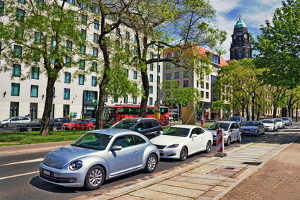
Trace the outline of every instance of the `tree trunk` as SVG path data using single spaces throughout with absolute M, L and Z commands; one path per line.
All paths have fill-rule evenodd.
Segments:
M 247 105 L 246 108 L 246 114 L 247 116 L 246 117 L 248 122 L 250 119 L 250 114 L 249 109 L 249 105 Z
M 261 107 L 259 106 L 257 106 L 256 115 L 256 120 L 259 121 L 260 115 L 260 111 Z
M 47 82 L 46 95 L 45 99 L 44 110 L 42 118 L 42 124 L 40 132 L 41 135 L 49 135 L 49 127 L 50 117 L 52 109 L 54 93 L 54 85 L 56 81 L 57 77 L 56 79 L 57 76 L 51 77 L 49 75 Z
M 255 105 L 254 107 L 255 103 L 255 96 L 253 96 L 252 99 L 251 112 L 251 119 L 254 120 L 255 120 L 255 107 L 254 109 Z
M 146 111 L 147 105 L 149 94 L 149 82 L 147 73 L 147 69 L 141 71 L 141 75 L 143 86 L 144 93 L 141 100 L 140 109 L 140 117 L 145 117 L 146 115 Z
M 276 118 L 277 110 L 277 106 L 273 106 L 273 118 Z

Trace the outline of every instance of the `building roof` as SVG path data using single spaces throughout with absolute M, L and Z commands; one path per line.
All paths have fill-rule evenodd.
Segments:
M 246 23 L 241 19 L 241 15 L 235 25 L 235 28 L 238 28 L 247 27 Z
M 217 54 L 209 50 L 204 48 L 205 47 L 197 46 L 196 47 L 198 50 L 199 54 L 203 55 L 209 53 L 216 55 L 217 55 Z M 220 58 L 220 64 L 217 64 L 219 66 L 224 66 L 228 65 L 227 61 L 221 56 L 219 56 Z M 215 64 L 217 63 L 213 63 Z

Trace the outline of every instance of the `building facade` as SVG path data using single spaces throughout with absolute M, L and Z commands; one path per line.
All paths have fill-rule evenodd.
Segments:
M 10 117 L 29 115 L 32 119 L 41 118 L 44 108 L 45 103 L 47 77 L 42 65 L 34 67 L 29 67 L 21 60 L 11 65 L 9 70 L 0 70 L 0 120 Z M 101 71 L 101 62 L 87 60 L 73 67 L 61 70 L 58 78 L 53 89 L 55 93 L 52 109 L 52 118 L 67 116 L 71 115 L 78 118 L 95 117 L 95 112 L 97 108 L 97 101 L 99 92 L 97 71 Z M 67 6 L 77 11 L 81 15 L 83 14 L 90 22 L 87 28 L 78 27 L 79 30 L 84 31 L 86 35 L 86 39 L 95 44 L 93 48 L 87 47 L 85 50 L 86 54 L 90 54 L 94 56 L 98 56 L 101 61 L 101 53 L 94 40 L 100 34 L 99 25 L 99 20 L 92 18 L 98 13 L 97 9 L 85 9 L 82 5 L 74 6 L 75 1 L 69 0 Z M 158 85 L 162 80 L 162 64 L 157 62 L 148 65 L 150 92 L 148 104 L 153 106 L 157 98 L 158 93 L 157 91 Z M 133 31 L 129 27 L 122 26 L 111 34 L 111 38 L 118 37 L 122 38 L 122 44 L 134 51 L 135 43 L 135 36 Z M 124 104 L 140 104 L 141 97 L 128 95 L 123 97 L 107 97 L 105 101 L 105 105 Z M 129 80 L 136 82 L 141 88 L 141 77 L 140 73 L 136 67 L 124 66 L 124 70 L 126 70 Z M 5 16 L 6 2 L 0 0 L 0 22 L 5 24 L 9 19 Z M 149 57 L 157 55 L 158 49 L 153 46 L 149 52 Z M 17 5 L 21 8 L 29 1 L 18 1 Z M 5 65 L 8 62 L 2 57 L 0 61 L 0 67 Z M 23 47 L 18 44 L 12 44 L 15 51 Z M 95 68 L 96 72 L 84 72 L 91 67 Z M 70 45 L 68 41 L 64 41 L 66 46 Z M 26 17 L 26 12 L 23 16 Z
M 234 60 L 232 59 L 239 60 L 245 58 L 252 58 L 252 49 L 250 41 L 250 35 L 248 31 L 248 29 L 245 23 L 240 16 L 234 27 L 234 30 L 232 36 L 232 41 L 230 49 L 230 60 Z

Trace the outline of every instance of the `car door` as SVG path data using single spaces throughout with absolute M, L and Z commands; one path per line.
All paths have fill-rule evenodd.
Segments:
M 145 151 L 145 150 L 148 145 L 144 139 L 138 136 L 134 135 L 133 136 L 134 140 L 134 144 L 136 148 L 134 151 L 134 155 L 136 158 L 137 163 L 137 167 L 142 166 L 143 164 L 143 159 Z
M 119 137 L 115 139 L 110 149 L 109 153 L 108 160 L 110 171 L 111 176 L 113 176 L 124 173 L 133 169 L 140 163 L 138 163 L 137 148 L 134 143 L 134 139 L 132 135 L 125 135 Z M 111 149 L 114 146 L 121 146 L 122 148 L 121 150 L 115 151 Z
M 188 145 L 187 143 L 188 147 L 188 148 L 190 152 L 190 154 L 200 151 L 202 149 L 203 143 L 202 138 L 203 140 L 203 135 L 201 135 L 201 131 L 200 128 L 193 128 L 191 131 L 190 136 L 189 134 Z
M 231 135 L 232 141 L 235 140 L 237 140 L 238 134 L 238 130 L 239 132 L 238 127 L 239 126 L 235 123 L 234 122 L 231 126 Z

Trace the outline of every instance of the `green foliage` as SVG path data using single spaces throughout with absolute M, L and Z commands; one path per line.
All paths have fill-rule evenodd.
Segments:
M 300 82 L 300 72 L 299 68 L 300 62 L 300 46 L 299 42 L 300 28 L 300 0 L 289 0 L 287 1 L 283 1 L 283 7 L 277 8 L 274 14 L 272 22 L 266 21 L 265 25 L 261 27 L 262 34 L 258 36 L 258 41 L 255 47 L 258 49 L 259 53 L 256 60 L 257 65 L 261 68 L 266 68 L 261 77 L 266 84 L 270 84 L 274 86 L 284 86 L 290 88 L 294 88 L 298 86 Z

